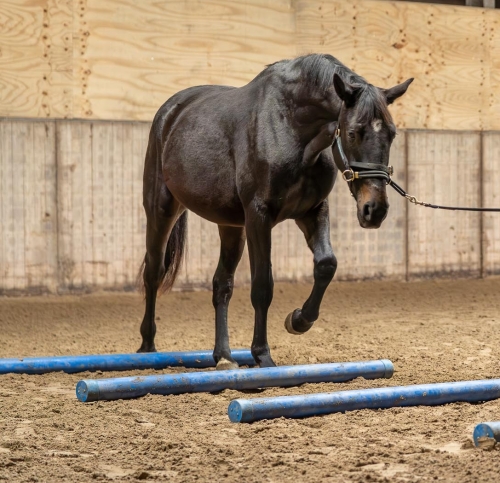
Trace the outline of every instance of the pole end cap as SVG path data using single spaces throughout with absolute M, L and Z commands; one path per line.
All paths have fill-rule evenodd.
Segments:
M 497 441 L 492 427 L 487 423 L 479 423 L 475 428 L 473 434 L 474 445 L 479 448 L 487 450 L 492 450 L 495 446 Z
M 394 367 L 393 363 L 389 360 L 384 359 L 384 360 L 380 361 L 384 364 L 385 368 L 385 373 L 383 377 L 386 378 L 392 378 L 392 377 L 394 373 Z
M 228 407 L 228 415 L 231 422 L 237 423 L 241 423 L 250 422 L 254 421 L 254 415 L 253 404 L 252 400 L 244 399 L 237 399 L 232 401 L 231 401 Z
M 76 386 L 76 395 L 78 400 L 82 402 L 91 402 L 99 400 L 99 389 L 97 381 L 93 380 L 80 380 Z

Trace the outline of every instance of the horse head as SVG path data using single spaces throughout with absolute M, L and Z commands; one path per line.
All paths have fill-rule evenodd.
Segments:
M 369 84 L 360 85 L 356 84 L 351 84 L 341 78 L 338 74 L 334 74 L 334 90 L 342 102 L 338 120 L 339 136 L 347 162 L 362 168 L 363 163 L 387 167 L 389 162 L 389 154 L 391 145 L 396 135 L 396 128 L 387 107 L 391 103 L 404 94 L 413 79 L 409 79 L 401 84 L 388 89 L 382 89 Z M 358 220 L 362 228 L 378 228 L 386 217 L 389 206 L 386 190 L 386 180 L 379 178 L 363 178 L 349 180 L 349 186 L 352 194 L 356 200 Z

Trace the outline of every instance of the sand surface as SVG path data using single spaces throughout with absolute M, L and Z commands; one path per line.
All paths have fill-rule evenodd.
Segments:
M 147 396 L 140 399 L 82 404 L 76 400 L 74 388 L 78 379 L 156 373 L 150 370 L 125 373 L 0 375 L 0 479 L 12 482 L 66 482 L 151 480 L 177 482 L 201 481 L 244 482 L 318 481 L 325 482 L 362 481 L 432 481 L 489 482 L 499 480 L 500 450 L 486 451 L 473 448 L 471 436 L 475 423 L 500 419 L 500 400 L 479 404 L 457 403 L 444 406 L 364 410 L 298 420 L 279 419 L 239 425 L 230 422 L 225 411 L 233 398 L 314 393 L 350 389 L 500 377 L 500 278 L 482 280 L 432 281 L 413 283 L 372 282 L 331 284 L 320 317 L 311 331 L 301 336 L 288 335 L 283 326 L 284 317 L 306 299 L 311 287 L 305 284 L 277 284 L 269 319 L 269 338 L 274 358 L 281 365 L 389 358 L 397 369 L 392 379 L 367 381 L 362 379 L 340 384 L 308 384 L 298 388 L 268 389 L 251 394 L 228 390 L 215 394 L 190 394 L 174 396 Z M 120 352 L 133 352 L 139 347 L 138 330 L 143 308 L 140 295 L 104 293 L 95 295 L 0 298 L 0 357 Z M 159 300 L 157 346 L 159 350 L 212 349 L 214 334 L 213 312 L 210 292 L 173 293 Z M 230 308 L 230 334 L 233 347 L 249 347 L 254 319 L 247 288 L 236 289 Z M 178 368 L 155 372 L 179 372 Z

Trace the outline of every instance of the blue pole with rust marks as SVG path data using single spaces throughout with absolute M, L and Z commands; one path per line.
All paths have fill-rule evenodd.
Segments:
M 87 371 L 118 371 L 152 369 L 163 369 L 169 367 L 204 368 L 215 367 L 212 351 L 194 351 L 192 352 L 167 352 L 93 355 L 43 357 L 31 357 L 16 359 L 0 359 L 0 374 L 14 373 L 23 374 L 42 374 L 50 372 L 62 371 L 68 373 L 75 373 Z M 239 365 L 256 365 L 250 350 L 244 349 L 232 350 L 232 355 Z
M 484 422 L 477 425 L 474 430 L 473 434 L 473 438 L 475 446 L 479 448 L 486 449 L 492 449 L 500 440 L 500 420 L 495 422 Z
M 76 390 L 77 397 L 80 401 L 85 402 L 134 398 L 149 394 L 155 394 L 166 395 L 197 392 L 214 392 L 226 389 L 253 389 L 267 387 L 287 387 L 308 383 L 331 382 L 343 382 L 359 377 L 367 379 L 388 378 L 392 377 L 394 370 L 393 364 L 388 360 L 369 361 L 276 367 L 268 368 L 231 370 L 145 376 L 90 380 L 82 380 L 77 383 Z
M 228 409 L 228 416 L 232 422 L 251 422 L 264 419 L 271 419 L 281 417 L 296 418 L 356 410 L 425 405 L 437 405 L 461 401 L 470 402 L 486 401 L 500 398 L 500 378 L 491 380 L 481 380 L 405 386 L 343 391 L 332 393 L 248 399 L 237 399 L 230 402 Z

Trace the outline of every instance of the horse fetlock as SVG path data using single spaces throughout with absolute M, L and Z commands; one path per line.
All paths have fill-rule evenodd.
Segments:
M 137 353 L 144 353 L 153 352 L 157 352 L 154 342 L 153 344 L 148 344 L 143 342 L 141 346 L 137 351 Z
M 296 309 L 288 315 L 285 320 L 285 327 L 288 332 L 295 335 L 300 335 L 306 332 L 313 326 L 314 322 L 309 321 L 304 318 L 300 309 Z
M 271 356 L 269 347 L 267 344 L 263 346 L 252 347 L 251 352 L 254 359 L 261 368 L 266 367 L 275 367 L 276 365 L 273 360 Z
M 276 367 L 276 365 L 272 358 L 270 354 L 268 353 L 269 354 L 264 354 L 257 356 L 254 355 L 254 358 L 258 364 L 260 368 L 271 367 Z

